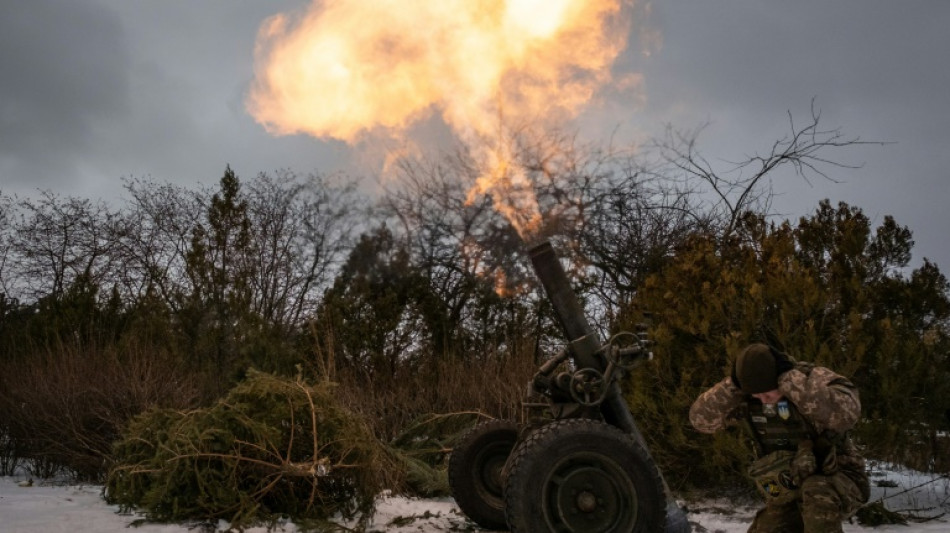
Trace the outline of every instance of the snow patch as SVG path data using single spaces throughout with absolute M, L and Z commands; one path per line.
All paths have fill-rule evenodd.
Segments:
M 0 528 L 5 533 L 127 533 L 134 524 L 133 531 L 144 533 L 195 533 L 194 525 L 145 523 L 137 514 L 120 514 L 117 506 L 109 505 L 102 499 L 102 487 L 94 485 L 72 485 L 54 482 L 29 482 L 29 477 L 22 475 L 0 478 Z M 918 516 L 922 521 L 911 521 L 908 526 L 882 526 L 873 528 L 847 523 L 843 527 L 846 533 L 875 532 L 934 533 L 950 531 L 950 479 L 946 476 L 926 474 L 884 463 L 871 463 L 869 468 L 872 487 L 871 501 L 882 500 L 889 509 Z M 451 498 L 420 499 L 401 497 L 385 493 L 380 496 L 376 512 L 367 530 L 371 532 L 408 533 L 451 531 L 484 531 L 468 521 Z M 742 533 L 746 531 L 757 509 L 751 506 L 736 506 L 730 499 L 712 499 L 690 503 L 687 515 L 695 533 Z M 290 521 L 272 531 L 294 533 L 298 530 Z M 248 528 L 247 533 L 267 533 L 267 527 Z M 217 530 L 227 532 L 229 524 L 220 521 Z

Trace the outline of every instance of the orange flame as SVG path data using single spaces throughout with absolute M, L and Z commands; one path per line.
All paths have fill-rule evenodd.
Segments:
M 623 0 L 316 0 L 298 18 L 280 14 L 266 20 L 259 31 L 256 52 L 256 76 L 246 102 L 248 111 L 272 134 L 283 135 L 301 133 L 353 142 L 370 135 L 402 136 L 416 122 L 437 114 L 471 150 L 484 171 L 470 195 L 491 194 L 496 207 L 523 233 L 539 223 L 541 216 L 529 180 L 516 165 L 504 139 L 510 135 L 508 125 L 535 124 L 541 126 L 576 116 L 598 87 L 610 80 L 609 67 L 625 45 L 624 29 L 616 23 Z

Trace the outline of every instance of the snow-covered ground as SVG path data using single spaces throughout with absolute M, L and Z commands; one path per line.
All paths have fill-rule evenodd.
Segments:
M 132 530 L 143 533 L 184 533 L 197 530 L 187 525 L 143 523 L 139 516 L 118 514 L 117 507 L 106 504 L 101 497 L 101 487 L 97 486 L 36 482 L 30 484 L 26 476 L 0 477 L 0 533 L 107 533 L 128 531 L 131 524 L 137 526 Z M 872 501 L 882 499 L 889 509 L 914 513 L 918 516 L 931 518 L 926 521 L 911 521 L 908 526 L 893 525 L 871 528 L 845 523 L 844 531 L 852 533 L 870 531 L 884 532 L 897 531 L 905 533 L 950 531 L 950 479 L 906 470 L 875 465 L 872 471 Z M 414 499 L 382 496 L 369 531 L 408 533 L 448 531 L 481 531 L 465 519 L 451 498 L 437 499 Z M 737 533 L 746 531 L 756 509 L 746 506 L 737 507 L 728 500 L 710 499 L 688 504 L 689 518 L 695 533 Z M 288 524 L 279 530 L 289 533 L 297 530 L 292 524 Z M 252 533 L 262 533 L 267 530 L 263 527 L 246 530 Z M 227 530 L 227 524 L 221 524 L 218 530 Z

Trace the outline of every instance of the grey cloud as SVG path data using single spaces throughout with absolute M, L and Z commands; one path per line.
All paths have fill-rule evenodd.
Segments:
M 942 229 L 950 224 L 944 204 L 950 196 L 950 129 L 946 124 L 950 111 L 950 68 L 945 56 L 950 47 L 950 1 L 904 2 L 889 0 L 803 0 L 776 2 L 757 0 L 641 0 L 636 4 L 652 14 L 640 23 L 661 34 L 663 45 L 648 56 L 642 55 L 635 35 L 617 73 L 642 72 L 646 102 L 611 100 L 588 120 L 595 135 L 643 139 L 667 123 L 684 128 L 712 122 L 700 140 L 703 153 L 717 162 L 764 150 L 787 129 L 787 110 L 804 120 L 815 97 L 825 125 L 868 140 L 894 141 L 888 146 L 869 146 L 839 154 L 845 162 L 865 165 L 859 170 L 834 170 L 838 183 L 777 179 L 778 209 L 792 218 L 809 213 L 826 197 L 860 206 L 877 221 L 889 213 L 916 232 L 916 255 L 934 257 L 944 269 L 950 262 Z M 300 136 L 272 138 L 243 111 L 243 96 L 252 77 L 253 46 L 257 30 L 266 16 L 302 8 L 309 0 L 240 1 L 236 0 L 9 0 L 0 2 L 0 192 L 28 192 L 36 186 L 88 197 L 110 196 L 124 176 L 145 177 L 187 185 L 216 182 L 228 162 L 242 177 L 286 167 L 299 172 L 345 170 L 355 174 L 372 174 L 375 169 L 358 165 L 349 146 Z
M 69 164 L 56 164 L 58 159 L 80 157 L 101 132 L 103 123 L 128 112 L 128 72 L 129 58 L 125 38 L 118 19 L 107 10 L 89 3 L 45 0 L 31 0 L 27 2 L 3 2 L 0 6 L 0 155 L 1 182 L 5 185 L 20 181 L 51 185 L 57 174 L 68 171 Z

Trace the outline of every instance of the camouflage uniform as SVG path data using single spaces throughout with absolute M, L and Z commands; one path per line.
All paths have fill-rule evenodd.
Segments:
M 729 376 L 702 394 L 690 408 L 690 421 L 697 430 L 704 433 L 712 433 L 743 420 L 751 431 L 761 456 L 784 450 L 790 455 L 801 450 L 804 443 L 813 455 L 812 467 L 796 479 L 783 481 L 788 498 L 768 499 L 766 507 L 759 511 L 749 531 L 757 533 L 821 533 L 842 531 L 841 521 L 852 515 L 869 498 L 869 486 L 864 460 L 857 451 L 848 433 L 860 416 L 860 402 L 857 389 L 850 381 L 826 368 L 797 361 L 792 369 L 778 376 L 778 389 L 784 397 L 775 411 L 738 389 Z

